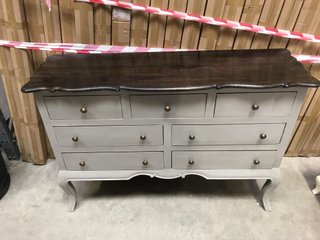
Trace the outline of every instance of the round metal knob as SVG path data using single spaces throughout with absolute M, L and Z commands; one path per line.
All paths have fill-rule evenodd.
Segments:
M 84 114 L 87 113 L 87 109 L 84 107 L 83 106 L 80 110 L 80 112 Z
M 167 106 L 164 107 L 164 111 L 166 112 L 170 112 L 171 111 L 171 107 L 167 105 Z
M 255 104 L 253 105 L 252 106 L 252 110 L 256 111 L 257 110 L 259 109 L 259 105 Z
M 77 136 L 73 136 L 75 137 L 72 137 L 72 141 L 74 142 L 78 142 L 79 140 L 79 138 Z
M 142 141 L 146 140 L 148 138 L 144 135 L 141 135 L 140 138 Z
M 82 167 L 86 166 L 85 165 L 85 161 L 81 161 L 80 163 L 79 161 L 79 165 Z
M 260 139 L 266 139 L 267 137 L 267 135 L 263 133 L 261 134 L 260 135 Z
M 189 140 L 195 140 L 195 136 L 191 134 L 189 136 Z
M 191 159 L 188 161 L 189 165 L 193 165 L 194 164 L 194 160 Z
M 255 166 L 256 165 L 260 164 L 260 160 L 256 159 L 254 161 Z
M 145 160 L 142 162 L 144 166 L 147 166 L 149 164 L 147 160 Z

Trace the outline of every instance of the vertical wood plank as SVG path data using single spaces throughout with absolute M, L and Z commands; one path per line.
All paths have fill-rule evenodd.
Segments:
M 320 19 L 319 15 L 320 7 L 320 1 L 314 0 L 306 0 L 303 5 L 303 7 L 301 11 L 295 26 L 293 30 L 297 32 L 312 33 L 318 36 L 320 33 Z M 296 39 L 290 39 L 287 47 L 292 53 L 297 54 L 309 54 L 316 53 L 319 47 L 318 44 L 311 43 L 311 42 L 295 40 Z M 307 69 L 311 67 L 311 64 L 304 64 Z
M 72 0 L 59 0 L 59 8 L 61 24 L 61 29 L 62 41 L 66 43 L 72 43 L 75 38 L 75 25 L 74 6 L 74 1 Z
M 17 129 L 19 130 L 23 129 L 25 135 L 18 134 L 18 143 L 20 147 L 22 155 L 21 154 L 22 159 L 37 164 L 41 164 L 45 163 L 47 156 L 45 141 L 44 129 L 43 129 L 40 118 L 35 105 L 33 95 L 29 94 L 23 94 L 20 90 L 23 84 L 25 84 L 33 71 L 33 65 L 30 51 L 14 49 L 10 49 L 10 56 L 8 60 L 9 62 L 12 58 L 12 64 L 15 76 L 15 80 L 9 88 L 8 77 L 5 81 L 6 89 L 9 90 L 8 95 L 14 98 L 8 98 L 9 102 L 13 102 L 11 106 L 15 105 L 17 110 L 12 113 L 17 115 L 12 117 L 15 125 L 19 125 Z M 1 0 L 2 6 L 1 11 L 3 11 L 2 15 L 3 19 L 8 25 L 5 38 L 18 41 L 29 41 L 28 33 L 26 30 L 26 19 L 23 7 L 23 1 L 19 0 L 15 0 L 9 1 Z M 11 87 L 12 92 L 9 91 Z
M 257 24 L 259 20 L 260 16 L 265 0 L 247 0 L 243 10 L 241 18 L 241 22 L 252 24 Z M 238 30 L 237 33 L 235 41 L 233 47 L 233 49 L 249 49 L 251 45 L 253 37 L 254 37 L 254 33 L 249 32 L 240 30 Z
M 27 12 L 26 17 L 27 24 L 30 41 L 37 42 L 44 42 L 46 41 L 44 31 L 43 23 L 42 19 L 41 4 L 39 0 L 24 0 L 24 8 L 26 12 Z M 44 51 L 32 51 L 33 61 L 35 69 L 42 63 L 44 62 L 48 54 Z
M 318 13 L 320 9 L 320 2 L 313 0 L 305 0 L 300 13 L 294 28 L 294 31 L 297 31 L 311 33 L 318 35 L 320 32 L 320 19 Z M 287 154 L 292 156 L 299 155 L 303 145 L 307 138 L 310 131 L 310 126 L 309 122 L 310 114 L 306 112 L 307 107 L 303 107 L 299 114 L 297 125 L 297 129 L 291 142 L 287 150 Z M 319 47 L 315 44 L 303 41 L 293 40 L 289 40 L 287 48 L 293 53 L 298 54 L 314 54 L 318 51 Z M 307 95 L 308 95 L 304 103 L 304 106 L 309 106 L 311 100 L 316 97 L 314 89 L 308 91 Z M 311 68 L 311 64 L 304 64 L 307 69 Z
M 111 13 L 112 9 L 111 6 L 107 6 L 99 4 L 94 5 L 94 34 L 95 44 L 107 44 L 107 45 L 111 44 L 111 30 L 112 22 Z
M 215 49 L 216 44 L 220 29 L 220 27 L 218 26 L 208 25 L 204 24 L 202 29 L 200 38 L 199 43 L 199 49 Z M 207 1 L 206 11 L 205 12 L 205 16 L 222 18 L 225 8 L 226 0 L 222 1 L 218 0 Z
M 131 11 L 129 10 L 124 9 L 120 8 L 116 8 L 114 7 L 112 11 L 112 44 L 115 45 L 119 45 L 126 46 L 130 45 L 130 39 Z M 123 0 L 126 2 L 132 2 L 129 0 Z
M 133 46 L 146 47 L 147 45 L 148 28 L 149 22 L 149 14 L 137 11 L 133 11 L 131 15 L 131 28 L 130 41 L 130 45 Z M 132 2 L 137 4 L 146 5 L 150 5 L 150 0 L 133 0 Z
M 303 156 L 309 155 L 309 153 L 303 150 L 304 145 L 306 149 L 311 146 L 309 145 L 308 147 L 308 141 L 310 145 L 310 142 L 313 134 L 311 134 L 311 139 L 310 138 L 308 139 L 313 128 L 319 118 L 320 108 L 320 91 L 318 90 L 317 90 L 312 101 L 311 102 L 305 114 L 297 131 L 296 135 L 299 137 L 294 139 L 293 144 L 295 144 L 294 155 L 305 155 Z M 307 145 L 306 147 L 305 145 L 306 143 Z
M 186 49 L 197 49 L 198 47 L 199 38 L 200 34 L 201 27 L 201 23 L 193 22 L 189 21 L 185 21 L 181 44 L 181 48 Z M 187 11 L 189 13 L 204 15 L 207 0 L 197 0 L 199 1 L 193 0 L 188 0 Z
M 284 1 L 282 0 L 266 0 L 259 20 L 258 25 L 271 27 L 275 27 L 278 21 Z M 254 34 L 254 37 L 251 46 L 252 49 L 264 49 L 268 48 L 271 38 L 271 36 L 263 34 Z
M 299 118 L 297 122 L 298 127 L 287 151 L 287 155 L 292 156 L 307 156 L 311 155 L 320 156 L 320 142 L 314 142 L 320 134 L 319 125 L 320 112 L 319 114 L 320 94 L 319 89 L 309 89 L 308 91 L 312 93 L 307 94 L 307 99 L 305 99 L 303 107 L 299 114 Z M 314 77 L 320 79 L 320 67 L 318 64 L 314 64 L 311 68 L 311 72 Z M 318 55 L 320 52 L 318 50 Z
M 303 1 L 305 0 L 286 0 L 281 11 L 280 17 L 276 26 L 277 28 L 292 31 L 295 25 L 302 7 L 303 5 Z M 270 43 L 269 48 L 285 48 L 289 40 L 286 38 L 279 37 L 275 37 L 273 36 Z
M 225 19 L 236 21 L 240 20 L 244 5 L 245 0 L 234 0 L 236 1 L 231 0 L 227 0 L 225 4 L 223 16 L 224 20 Z M 236 31 L 237 30 L 228 28 L 220 27 L 220 29 L 216 43 L 215 49 L 219 50 L 226 49 L 231 49 L 233 45 L 235 36 L 236 35 Z
M 77 2 L 75 2 L 74 5 L 75 28 L 74 33 L 74 38 L 73 42 L 77 42 L 87 44 L 94 44 L 94 34 L 93 5 L 89 3 Z
M 178 48 L 180 47 L 184 21 L 182 20 L 168 17 L 167 20 L 165 36 L 164 43 L 164 47 L 167 48 Z M 187 0 L 170 0 L 169 3 L 168 9 L 176 11 L 185 12 L 186 10 L 187 4 Z
M 11 55 L 11 50 L 8 48 L 0 47 L 0 70 L 2 77 L 3 84 L 5 89 L 8 104 L 16 134 L 17 139 L 20 152 L 22 159 L 27 159 L 27 150 L 28 152 L 26 141 L 27 141 L 26 136 L 26 130 L 18 119 L 22 119 L 21 112 L 21 106 L 20 101 L 18 97 L 15 93 L 16 85 L 16 80 L 15 75 L 14 68 Z M 3 1 L 0 1 L 0 22 L 1 20 L 0 28 L 0 39 L 9 39 L 10 27 L 8 16 L 6 13 L 6 7 L 3 3 Z
M 158 15 L 152 14 L 149 18 L 149 24 L 148 35 L 147 46 L 150 47 L 163 47 L 164 45 L 165 30 L 166 22 L 166 17 Z M 156 7 L 162 8 L 163 9 L 167 9 L 168 7 L 168 0 L 151 0 L 151 6 Z
M 58 43 L 62 42 L 61 30 L 60 27 L 61 23 L 60 22 L 59 9 L 58 0 L 51 0 L 51 11 L 48 11 L 48 8 L 44 1 L 40 1 L 41 5 L 41 9 L 43 22 L 44 34 L 46 42 L 51 42 Z M 47 54 L 53 54 L 49 52 L 48 52 Z M 58 53 L 53 53 L 56 54 Z

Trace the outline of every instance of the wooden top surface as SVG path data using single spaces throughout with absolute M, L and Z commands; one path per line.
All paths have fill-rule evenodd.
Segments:
M 22 92 L 51 91 L 60 91 L 77 92 L 101 90 L 111 90 L 162 91 L 193 90 L 230 87 L 237 88 L 267 88 L 300 86 L 307 87 L 319 87 L 319 81 L 311 76 L 309 72 L 304 69 L 303 65 L 290 55 L 290 51 L 283 49 L 272 49 L 268 50 L 233 50 L 211 51 L 170 52 L 148 53 L 128 53 L 104 55 L 91 55 L 71 54 L 50 56 L 45 63 L 40 66 L 27 84 L 22 87 Z

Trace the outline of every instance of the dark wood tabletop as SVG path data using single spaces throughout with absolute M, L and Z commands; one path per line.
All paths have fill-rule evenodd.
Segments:
M 147 53 L 129 53 L 102 55 L 88 55 L 74 54 L 56 55 L 48 57 L 45 63 L 38 68 L 28 83 L 22 87 L 22 92 L 51 91 L 61 91 L 76 92 L 102 90 L 113 90 L 160 91 L 197 90 L 203 89 L 232 87 L 233 88 L 267 88 L 300 86 L 307 87 L 319 87 L 319 81 L 313 77 L 304 68 L 302 64 L 296 61 L 287 49 L 271 49 L 269 50 L 236 50 L 169 52 Z

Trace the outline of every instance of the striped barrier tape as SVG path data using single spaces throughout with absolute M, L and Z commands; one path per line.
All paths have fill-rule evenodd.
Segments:
M 151 48 L 139 47 L 125 46 L 103 45 L 84 44 L 66 43 L 51 43 L 29 42 L 20 42 L 12 41 L 0 40 L 0 46 L 11 47 L 9 48 L 25 49 L 34 50 L 51 51 L 71 53 L 90 54 L 105 54 L 120 53 L 143 52 L 166 52 L 189 51 L 194 51 L 196 50 L 183 49 L 161 48 Z M 305 63 L 320 63 L 320 56 L 304 55 L 291 55 L 299 61 Z
M 164 16 L 168 16 L 180 19 L 208 24 L 241 30 L 269 35 L 283 37 L 291 39 L 295 39 L 319 43 L 320 41 L 320 36 L 298 32 L 291 31 L 270 27 L 266 27 L 253 24 L 244 23 L 223 19 L 204 16 L 199 15 L 195 14 L 163 9 L 155 7 L 141 5 L 128 2 L 124 2 L 116 0 L 75 0 L 81 2 L 94 3 L 113 6 L 127 9 L 132 10 L 140 11 Z M 45 0 L 48 2 L 49 0 Z
M 185 51 L 189 51 L 186 49 L 182 49 L 160 48 L 154 48 L 138 47 L 126 46 L 104 45 L 85 44 L 69 43 L 53 43 L 31 42 L 20 42 L 12 41 L 0 40 L 0 46 L 11 47 L 9 48 L 25 49 L 34 50 L 51 51 L 71 53 L 90 54 L 103 54 L 118 53 L 141 52 L 162 52 Z

